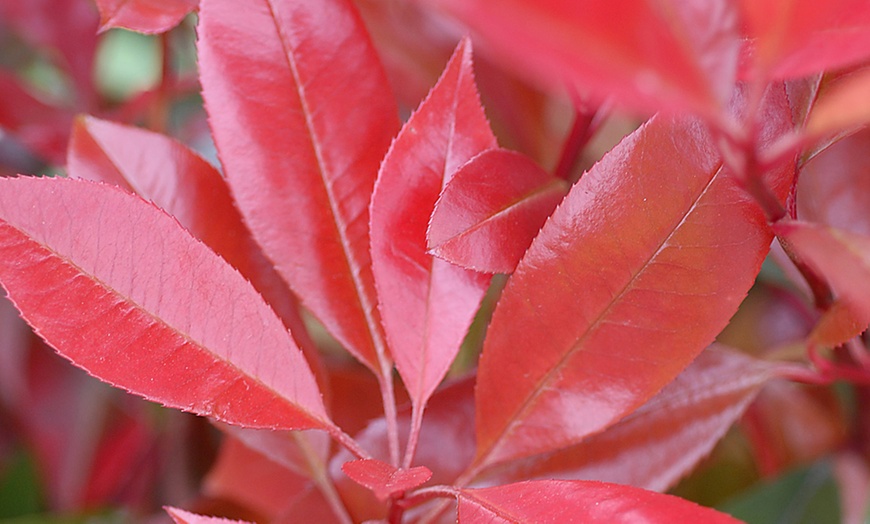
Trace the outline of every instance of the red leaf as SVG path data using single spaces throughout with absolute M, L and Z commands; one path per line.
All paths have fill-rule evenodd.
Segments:
M 176 524 L 247 524 L 246 521 L 233 520 L 215 517 L 204 516 L 192 513 L 172 507 L 165 507 L 165 509 L 172 518 Z
M 645 402 L 690 363 L 726 324 L 752 285 L 773 237 L 759 208 L 721 164 L 717 152 L 703 128 L 696 122 L 657 117 L 625 139 L 581 178 L 542 229 L 511 278 L 494 313 L 480 363 L 477 396 L 478 465 L 562 448 L 606 427 Z M 772 92 L 763 137 L 785 132 L 791 115 L 781 88 Z M 769 183 L 783 200 L 789 188 L 794 168 L 787 166 L 771 174 Z
M 488 285 L 488 277 L 452 265 L 427 254 L 426 235 L 427 222 L 442 189 L 457 168 L 479 152 L 497 146 L 480 104 L 471 69 L 471 48 L 468 40 L 462 41 L 448 64 L 440 80 L 403 128 L 384 160 L 372 199 L 371 218 L 372 267 L 380 299 L 379 308 L 394 360 L 415 405 L 422 406 L 443 378 L 455 357 Z
M 436 205 L 428 231 L 428 241 L 432 253 L 455 264 L 480 271 L 494 273 L 511 273 L 548 217 L 565 195 L 569 187 L 565 181 L 547 173 L 532 160 L 519 153 L 499 149 L 482 152 L 460 168 L 443 191 Z
M 152 202 L 177 219 L 182 226 L 220 255 L 250 281 L 279 315 L 304 350 L 313 347 L 299 313 L 297 301 L 253 239 L 233 201 L 225 181 L 217 170 L 197 154 L 182 144 L 164 135 L 83 115 L 74 122 L 67 155 L 67 169 L 70 177 L 106 182 L 135 193 Z M 319 355 L 309 350 L 306 355 L 316 373 L 321 371 Z
M 458 496 L 458 522 L 462 524 L 484 523 L 491 524 L 593 523 L 612 524 L 670 524 L 680 522 L 702 522 L 706 524 L 739 524 L 739 521 L 727 515 L 674 496 L 660 494 L 632 487 L 598 482 L 549 480 L 551 481 L 532 481 L 480 489 L 462 489 Z
M 723 0 L 663 1 L 630 0 L 615 3 L 590 0 L 567 2 L 560 0 L 428 0 L 443 7 L 474 30 L 496 57 L 534 81 L 581 91 L 590 90 L 600 98 L 611 97 L 635 109 L 654 111 L 662 107 L 681 110 L 690 109 L 710 114 L 719 112 L 727 104 L 736 75 L 739 46 L 737 15 L 730 2 Z
M 796 221 L 781 221 L 774 225 L 775 232 L 798 257 L 826 279 L 837 296 L 849 306 L 849 320 L 859 326 L 851 334 L 861 333 L 870 323 L 870 238 L 860 235 L 819 225 Z M 826 333 L 825 337 L 837 338 L 830 333 Z
M 183 18 L 197 7 L 198 0 L 95 0 L 100 13 L 100 32 L 115 28 L 121 28 L 148 34 L 165 32 L 179 24 Z
M 655 491 L 664 491 L 685 475 L 706 455 L 743 412 L 761 388 L 773 375 L 773 365 L 732 351 L 708 349 L 659 394 L 617 424 L 566 449 L 509 463 L 482 477 L 488 483 L 504 483 L 526 479 L 545 478 L 597 480 L 629 485 Z
M 837 79 L 838 80 L 825 95 L 820 98 L 813 108 L 807 121 L 805 132 L 810 135 L 819 137 L 829 134 L 850 130 L 870 122 L 870 97 L 866 96 L 870 88 L 870 67 L 866 67 Z
M 823 2 L 812 0 L 740 0 L 744 30 L 749 38 L 753 39 L 751 61 L 760 80 L 772 78 L 792 78 L 849 65 L 870 56 L 870 7 L 865 0 L 831 0 Z
M 399 469 L 379 460 L 373 459 L 366 459 L 347 462 L 342 465 L 342 471 L 355 482 L 373 491 L 376 497 L 382 501 L 424 484 L 432 477 L 432 472 L 427 468 L 423 466 L 414 467 L 409 469 Z
M 235 0 L 203 0 L 200 7 L 199 58 L 203 94 L 218 151 L 236 201 L 261 246 L 302 301 L 349 351 L 372 369 L 379 369 L 385 353 L 378 320 L 369 253 L 368 207 L 378 167 L 398 127 L 397 111 L 380 65 L 357 14 L 349 0 L 274 2 L 270 0 L 249 1 L 243 10 Z
M 101 379 L 157 402 L 238 425 L 286 429 L 331 428 L 311 371 L 282 324 L 249 284 L 219 257 L 188 235 L 173 219 L 150 204 L 110 186 L 75 180 L 21 178 L 0 180 L 0 280 L 25 318 L 62 355 Z

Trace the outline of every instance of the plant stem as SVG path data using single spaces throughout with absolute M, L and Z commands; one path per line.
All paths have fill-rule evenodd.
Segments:
M 381 359 L 381 373 L 379 377 L 380 388 L 384 407 L 384 414 L 387 427 L 387 435 L 391 464 L 398 467 L 400 458 L 397 415 L 395 395 L 392 377 L 392 366 L 386 364 L 385 359 Z
M 412 407 L 411 424 L 407 446 L 402 464 L 402 468 L 406 469 L 410 468 L 415 455 L 417 446 L 419 441 L 419 435 L 421 430 L 424 408 L 419 406 L 415 402 Z
M 341 430 L 337 425 L 329 425 L 326 430 L 334 440 L 344 447 L 355 456 L 360 459 L 371 459 L 372 457 L 351 437 Z
M 574 103 L 575 115 L 573 124 L 563 145 L 559 160 L 553 172 L 555 177 L 570 181 L 571 175 L 583 149 L 600 124 L 600 117 L 596 122 L 596 117 L 599 113 L 598 108 L 585 108 L 582 103 Z M 593 126 L 594 121 L 597 125 Z
M 311 472 L 313 480 L 324 497 L 338 520 L 342 524 L 352 524 L 353 522 L 333 483 L 326 470 L 326 466 L 315 451 L 311 447 L 310 442 L 306 436 L 299 432 L 294 432 L 293 437 L 299 447 L 302 451 Z

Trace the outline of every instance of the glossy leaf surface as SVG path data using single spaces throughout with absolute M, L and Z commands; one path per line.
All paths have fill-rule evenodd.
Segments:
M 368 207 L 379 164 L 398 128 L 397 112 L 386 80 L 356 11 L 349 0 L 275 2 L 271 0 L 255 0 L 241 10 L 234 0 L 206 0 L 201 2 L 198 51 L 203 95 L 218 152 L 236 201 L 257 241 L 305 305 L 348 350 L 374 370 L 383 353 L 369 253 Z
M 785 241 L 801 260 L 808 264 L 826 280 L 839 298 L 846 302 L 854 315 L 851 320 L 865 329 L 870 321 L 870 237 L 823 226 L 796 221 L 780 221 L 774 227 L 778 236 Z
M 704 0 L 652 2 L 635 0 L 612 3 L 589 0 L 568 2 L 555 0 L 429 0 L 463 22 L 482 38 L 482 43 L 507 66 L 515 68 L 536 82 L 582 92 L 589 91 L 601 98 L 612 97 L 622 104 L 641 110 L 655 110 L 663 106 L 673 109 L 691 109 L 708 113 L 719 112 L 728 100 L 736 76 L 739 47 L 737 14 L 731 2 L 720 0 Z
M 473 78 L 470 41 L 464 40 L 458 47 L 440 80 L 403 128 L 384 160 L 372 199 L 371 212 L 372 265 L 380 300 L 379 307 L 392 354 L 400 374 L 415 403 L 422 406 L 444 377 L 457 352 L 484 294 L 489 280 L 486 276 L 454 266 L 427 253 L 426 236 L 427 223 L 439 194 L 456 169 L 478 153 L 497 145 L 480 104 Z
M 773 237 L 759 208 L 718 161 L 718 154 L 700 125 L 693 121 L 657 117 L 628 137 L 581 178 L 542 229 L 511 278 L 494 313 L 480 363 L 477 397 L 478 462 L 484 464 L 562 448 L 605 428 L 649 399 L 700 353 L 723 328 L 751 287 Z M 772 101 L 768 133 L 784 132 L 790 109 Z M 791 183 L 791 169 L 773 172 L 768 182 L 782 199 Z
M 150 204 L 110 186 L 75 180 L 18 178 L 0 181 L 0 250 L 2 254 L 0 280 L 29 323 L 64 356 L 100 379 L 163 404 L 239 425 L 290 429 L 327 428 L 330 424 L 312 374 L 283 325 L 247 282 L 221 259 L 186 233 L 176 221 Z
M 432 477 L 432 472 L 424 466 L 420 466 L 407 469 L 398 469 L 382 461 L 374 459 L 366 459 L 347 462 L 342 465 L 341 469 L 349 478 L 373 491 L 376 497 L 383 501 L 390 497 L 420 486 Z
M 532 160 L 519 153 L 500 149 L 482 152 L 460 168 L 440 196 L 432 216 L 427 235 L 431 252 L 439 257 L 461 266 L 484 272 L 497 273 L 511 273 L 546 220 L 570 188 L 565 181 L 547 173 Z
M 774 366 L 733 351 L 712 348 L 705 351 L 670 384 L 643 406 L 604 432 L 594 435 L 571 447 L 551 453 L 508 463 L 482 478 L 489 482 L 505 483 L 526 479 L 546 478 L 594 480 L 630 485 L 654 491 L 665 491 L 695 467 L 698 462 L 707 455 L 722 436 L 741 415 L 760 389 L 773 376 Z
M 165 507 L 166 510 L 176 524 L 245 524 L 245 521 L 232 520 L 222 518 L 205 516 L 192 513 L 172 507 Z
M 167 31 L 177 25 L 183 18 L 197 7 L 198 0 L 95 0 L 100 13 L 100 30 L 104 31 L 113 28 L 121 28 L 144 33 L 161 33 Z
M 870 122 L 870 100 L 867 94 L 870 89 L 870 66 L 842 78 L 817 102 L 809 116 L 805 130 L 809 135 L 818 136 L 846 131 Z
M 220 173 L 200 156 L 182 144 L 164 135 L 83 115 L 75 120 L 67 154 L 67 170 L 70 177 L 105 182 L 137 194 L 154 203 L 178 220 L 180 224 L 227 261 L 248 279 L 280 317 L 303 349 L 312 347 L 299 312 L 297 301 L 255 242 L 233 202 L 229 189 Z M 319 356 L 310 351 L 306 356 L 316 372 L 320 371 Z
M 586 481 L 573 481 L 543 480 L 525 482 L 480 489 L 462 489 L 458 497 L 458 523 L 463 524 L 485 523 L 490 524 L 579 524 L 583 523 L 668 524 L 679 522 L 703 522 L 709 524 L 739 524 L 737 520 L 729 516 L 676 497 L 620 485 Z
M 758 73 L 773 78 L 792 78 L 848 65 L 870 56 L 870 4 L 862 0 L 834 0 L 823 2 L 811 0 L 740 0 L 744 30 L 749 38 L 754 39 L 750 58 Z

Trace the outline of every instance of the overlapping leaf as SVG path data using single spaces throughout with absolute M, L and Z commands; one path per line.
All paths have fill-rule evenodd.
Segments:
M 384 160 L 372 199 L 371 216 L 372 267 L 380 299 L 379 307 L 394 360 L 414 403 L 422 406 L 445 375 L 456 354 L 488 285 L 488 277 L 434 258 L 427 253 L 426 232 L 428 221 L 442 188 L 451 178 L 456 169 L 475 155 L 497 145 L 479 102 L 472 71 L 470 41 L 462 40 L 438 83 L 405 125 Z
M 428 243 L 433 254 L 460 266 L 491 273 L 511 273 L 546 219 L 565 195 L 569 187 L 566 181 L 549 174 L 527 157 L 518 153 L 500 149 L 493 149 L 480 154 L 461 167 L 445 188 L 436 204 L 427 233 Z
M 100 13 L 100 30 L 104 31 L 113 28 L 121 28 L 148 34 L 153 33 L 162 33 L 176 26 L 183 18 L 197 7 L 198 0 L 95 0 Z
M 144 201 L 110 186 L 72 180 L 19 178 L 0 181 L 0 281 L 30 324 L 61 354 L 101 379 L 160 403 L 239 425 L 289 429 L 330 427 L 313 375 L 283 325 L 256 292 L 235 270 L 184 231 L 174 219 Z
M 712 348 L 705 351 L 692 364 L 661 392 L 630 415 L 604 432 L 594 435 L 571 447 L 541 456 L 536 456 L 508 463 L 483 477 L 487 483 L 504 483 L 527 479 L 549 478 L 595 480 L 625 484 L 655 491 L 664 491 L 692 469 L 713 447 L 726 431 L 740 416 L 761 388 L 773 376 L 774 366 L 735 352 Z
M 776 233 L 802 261 L 806 263 L 826 280 L 839 298 L 845 302 L 848 307 L 842 313 L 847 316 L 846 339 L 858 334 L 870 324 L 870 238 L 860 235 L 819 225 L 796 221 L 780 221 L 775 226 Z M 836 339 L 834 333 L 826 333 L 826 339 Z
M 606 427 L 645 402 L 675 376 L 707 346 L 735 312 L 757 274 L 773 236 L 759 208 L 722 165 L 702 126 L 694 121 L 657 117 L 628 137 L 580 179 L 538 235 L 511 278 L 493 315 L 480 364 L 477 394 L 478 465 L 486 464 L 562 448 Z M 762 136 L 776 135 L 788 129 L 790 114 L 781 88 L 771 92 L 769 126 Z M 786 195 L 794 171 L 787 166 L 771 174 L 767 181 L 781 199 Z
M 870 4 L 862 0 L 833 0 L 822 2 L 811 0 L 740 0 L 742 24 L 747 36 L 752 40 L 749 64 L 756 69 L 754 74 L 767 78 L 791 78 L 845 66 L 870 57 Z
M 200 6 L 198 51 L 203 94 L 219 155 L 240 210 L 265 252 L 302 301 L 349 351 L 375 370 L 386 357 L 379 326 L 369 252 L 368 207 L 378 167 L 398 127 L 397 112 L 384 74 L 354 7 L 349 0 L 295 1 L 255 0 L 241 9 L 234 0 L 203 0 Z
M 417 487 L 429 480 L 432 476 L 432 472 L 424 466 L 420 466 L 407 469 L 400 469 L 377 459 L 364 459 L 344 463 L 341 468 L 344 473 L 355 482 L 371 490 L 379 500 L 384 501 L 392 496 L 398 495 Z
M 621 485 L 586 481 L 539 480 L 479 489 L 462 489 L 458 496 L 458 523 L 463 524 L 539 524 L 543 523 L 612 524 L 670 524 L 678 522 L 703 522 L 707 524 L 740 524 L 735 518 L 679 498 Z
M 215 517 L 204 516 L 192 513 L 172 507 L 165 507 L 166 511 L 172 518 L 176 524 L 246 524 L 245 521 L 233 520 Z
M 480 36 L 503 63 L 538 82 L 581 91 L 589 90 L 600 97 L 612 97 L 620 103 L 637 109 L 654 110 L 663 107 L 674 109 L 692 109 L 709 114 L 718 113 L 727 103 L 736 75 L 740 45 L 737 11 L 729 0 L 706 0 L 650 2 L 646 0 L 633 0 L 614 3 L 589 0 L 567 2 L 560 0 L 429 0 L 460 19 Z

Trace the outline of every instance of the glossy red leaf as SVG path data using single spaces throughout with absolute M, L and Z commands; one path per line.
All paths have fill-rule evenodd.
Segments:
M 482 477 L 488 484 L 542 478 L 593 480 L 625 484 L 655 491 L 663 491 L 671 487 L 697 465 L 740 416 L 762 387 L 774 375 L 774 365 L 731 351 L 711 348 L 703 352 L 693 363 L 659 394 L 617 424 L 566 449 L 509 463 Z
M 746 35 L 753 40 L 751 51 L 751 65 L 756 68 L 755 74 L 770 78 L 792 78 L 852 64 L 870 56 L 870 4 L 862 0 L 831 0 L 823 2 L 812 0 L 741 0 L 742 22 Z
M 681 110 L 689 109 L 710 114 L 718 113 L 727 103 L 736 77 L 739 46 L 737 12 L 727 0 L 702 0 L 653 2 L 634 0 L 615 3 L 592 0 L 565 1 L 555 0 L 428 0 L 458 18 L 482 38 L 482 45 L 509 67 L 514 68 L 536 82 L 583 92 L 589 90 L 599 98 L 612 97 L 621 104 L 646 111 L 654 111 L 662 107 Z
M 400 469 L 382 461 L 374 459 L 366 459 L 347 462 L 341 466 L 342 471 L 355 482 L 371 490 L 379 500 L 384 501 L 391 497 L 420 486 L 429 480 L 432 476 L 432 472 L 424 466 L 420 466 L 407 469 Z
M 740 520 L 674 496 L 660 494 L 622 485 L 585 481 L 538 480 L 479 489 L 461 489 L 458 496 L 458 523 L 463 524 L 485 523 L 490 524 L 588 524 L 592 523 L 611 524 L 670 524 L 678 522 L 702 522 L 706 524 L 739 524 Z
M 454 358 L 485 293 L 489 279 L 484 275 L 454 266 L 427 253 L 426 230 L 429 218 L 441 191 L 456 169 L 478 153 L 497 146 L 479 101 L 472 70 L 470 41 L 463 39 L 448 64 L 440 80 L 405 125 L 391 147 L 382 165 L 371 202 L 371 224 L 372 268 L 380 300 L 379 307 L 393 358 L 414 404 L 422 406 L 443 378 Z
M 849 320 L 860 326 L 853 335 L 863 331 L 870 322 L 870 237 L 810 223 L 790 221 L 779 221 L 774 227 L 777 235 L 802 261 L 806 263 L 826 280 L 840 300 L 844 301 L 850 308 Z
M 198 0 L 95 0 L 100 13 L 100 31 L 116 28 L 121 28 L 148 34 L 165 32 L 179 24 L 183 18 L 197 7 Z
M 569 190 L 567 182 L 546 172 L 533 161 L 522 154 L 500 149 L 482 152 L 460 168 L 440 196 L 432 216 L 427 235 L 431 253 L 458 265 L 488 273 L 511 273 L 548 217 Z
M 103 380 L 160 403 L 238 425 L 286 429 L 331 428 L 311 371 L 283 325 L 250 285 L 225 262 L 183 230 L 176 221 L 152 205 L 110 186 L 75 180 L 21 178 L 0 180 L 0 280 L 25 318 L 62 355 Z
M 558 449 L 609 426 L 654 395 L 700 353 L 724 327 L 752 285 L 773 237 L 760 208 L 723 166 L 703 126 L 694 121 L 657 117 L 629 136 L 581 178 L 542 229 L 511 278 L 493 315 L 480 363 L 477 396 L 478 463 L 485 464 Z M 764 136 L 781 134 L 789 128 L 790 112 L 780 89 L 771 92 Z M 783 200 L 794 172 L 787 166 L 770 174 L 767 182 Z
M 239 208 L 264 251 L 301 300 L 348 350 L 374 370 L 385 359 L 369 257 L 368 207 L 378 167 L 398 127 L 397 111 L 381 66 L 350 0 L 292 1 L 255 0 L 241 9 L 235 0 L 203 0 L 200 6 L 198 53 L 203 94 L 219 156 Z
M 249 524 L 245 521 L 233 520 L 215 517 L 204 516 L 171 507 L 164 508 L 176 524 Z
M 135 193 L 152 202 L 177 219 L 180 224 L 227 261 L 247 278 L 281 318 L 303 350 L 316 373 L 320 373 L 322 366 L 299 313 L 297 301 L 253 239 L 233 201 L 225 180 L 214 167 L 186 146 L 164 135 L 87 116 L 80 116 L 74 122 L 67 155 L 67 170 L 70 177 L 105 182 Z

